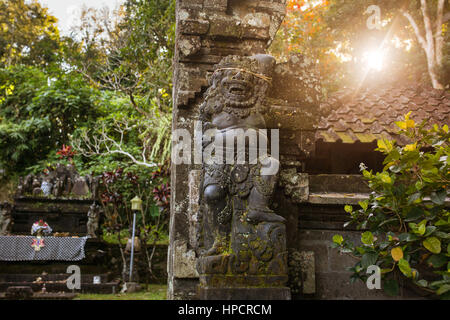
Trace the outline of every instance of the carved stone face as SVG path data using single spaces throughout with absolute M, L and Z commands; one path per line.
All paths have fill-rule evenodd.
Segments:
M 255 102 L 255 85 L 254 76 L 249 73 L 237 70 L 225 70 L 222 78 L 219 83 L 219 89 L 222 95 L 225 97 L 228 104 L 233 107 L 242 108 L 247 108 L 252 106 Z
M 215 70 L 209 80 L 210 86 L 206 92 L 204 101 L 200 108 L 202 119 L 213 122 L 220 121 L 220 123 L 214 123 L 219 128 L 227 128 L 242 122 L 242 119 L 247 119 L 252 114 L 263 113 L 265 108 L 263 101 L 266 95 L 266 92 L 270 85 L 270 81 L 275 61 L 273 57 L 261 54 L 249 57 L 235 56 L 231 55 L 222 59 L 220 63 L 215 66 Z M 222 119 L 216 119 L 223 115 L 227 115 L 232 116 Z

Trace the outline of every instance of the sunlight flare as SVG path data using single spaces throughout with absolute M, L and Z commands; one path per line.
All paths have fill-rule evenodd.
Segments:
M 374 50 L 366 51 L 363 55 L 363 61 L 367 68 L 371 70 L 381 71 L 383 69 L 385 62 L 385 56 L 386 52 L 384 50 L 378 49 L 380 50 Z

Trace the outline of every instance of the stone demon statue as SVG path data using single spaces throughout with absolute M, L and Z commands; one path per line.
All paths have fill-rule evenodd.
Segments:
M 262 275 L 277 276 L 283 283 L 286 270 L 285 219 L 268 208 L 277 183 L 279 162 L 267 154 L 268 136 L 266 126 L 263 116 L 266 108 L 264 104 L 266 93 L 271 84 L 271 78 L 275 63 L 274 57 L 262 54 L 248 57 L 233 56 L 226 57 L 216 66 L 203 102 L 200 109 L 203 126 L 203 154 L 211 154 L 211 159 L 204 160 L 201 199 L 201 226 L 198 252 L 199 258 L 197 267 L 202 283 L 202 275 L 235 275 L 243 281 L 248 281 L 248 275 Z

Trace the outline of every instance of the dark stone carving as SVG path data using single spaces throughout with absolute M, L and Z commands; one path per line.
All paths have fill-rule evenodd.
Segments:
M 50 198 L 86 198 L 95 199 L 98 194 L 99 177 L 95 177 L 88 175 L 83 177 L 79 175 L 74 166 L 70 164 L 64 165 L 58 163 L 54 169 L 51 169 L 45 173 L 34 175 L 29 175 L 20 178 L 16 194 L 16 198 L 43 196 Z
M 69 176 L 66 181 L 67 181 L 65 185 L 64 192 L 63 190 L 63 195 L 66 195 L 64 196 L 70 195 L 72 188 L 72 180 Z
M 249 161 L 250 151 L 246 142 L 245 150 L 240 150 L 234 145 L 234 163 L 221 163 L 203 164 L 203 175 L 201 201 L 201 216 L 200 245 L 197 249 L 198 259 L 197 268 L 200 275 L 200 285 L 205 288 L 216 287 L 281 287 L 287 282 L 287 258 L 285 220 L 270 209 L 269 205 L 278 180 L 278 169 L 267 175 L 261 174 L 264 168 L 278 168 L 278 160 L 267 155 L 258 158 L 255 162 Z M 224 143 L 228 138 L 236 135 L 236 129 L 255 130 L 267 128 L 263 116 L 266 109 L 264 103 L 275 63 L 274 57 L 261 54 L 249 57 L 231 56 L 225 57 L 216 67 L 210 81 L 210 86 L 206 93 L 204 102 L 200 109 L 204 130 L 213 128 L 217 129 L 216 140 L 220 135 Z M 238 163 L 239 153 L 245 153 L 245 163 Z M 262 138 L 268 146 L 268 138 L 264 135 L 259 135 L 260 147 Z M 209 142 L 205 141 L 203 145 L 204 151 L 213 141 Z
M 33 180 L 32 187 L 32 192 L 34 196 L 40 195 L 42 193 L 41 184 L 38 178 L 35 177 Z
M 84 196 L 88 194 L 89 190 L 89 188 L 85 178 L 83 177 L 77 177 L 74 184 L 72 189 L 72 193 L 79 196 Z
M 0 236 L 5 236 L 10 234 L 11 232 L 12 227 L 13 223 L 12 214 L 12 205 L 5 201 L 0 205 Z
M 61 196 L 63 191 L 64 185 L 64 180 L 57 178 L 55 183 L 54 185 L 53 192 L 53 196 L 57 198 Z
M 88 235 L 92 238 L 99 238 L 101 231 L 100 225 L 102 221 L 101 209 L 96 201 L 98 194 L 99 176 L 80 176 L 72 164 L 65 165 L 59 163 L 53 168 L 48 168 L 45 172 L 20 178 L 15 197 L 13 216 L 14 225 L 12 229 L 12 234 L 28 234 L 30 225 L 41 219 L 48 222 L 56 233 L 64 233 L 68 232 L 72 235 Z

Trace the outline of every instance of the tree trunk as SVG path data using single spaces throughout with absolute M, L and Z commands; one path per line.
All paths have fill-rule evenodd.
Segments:
M 436 40 L 436 60 L 438 67 L 442 67 L 444 41 L 444 38 L 442 32 L 443 16 L 445 0 L 440 0 L 438 1 L 437 10 L 436 31 L 436 36 L 435 34 Z
M 442 29 L 444 0 L 438 0 L 437 13 L 436 34 L 433 36 L 433 29 L 428 12 L 426 0 L 421 0 L 421 10 L 423 18 L 425 38 L 423 35 L 417 24 L 411 14 L 402 10 L 402 14 L 407 18 L 413 29 L 419 43 L 425 52 L 427 61 L 428 72 L 434 89 L 444 89 L 444 86 L 440 83 L 437 71 L 442 65 L 443 44 Z
M 438 66 L 436 57 L 437 53 L 434 40 L 433 33 L 432 25 L 429 17 L 427 5 L 427 0 L 421 0 L 421 9 L 423 17 L 424 22 L 426 42 L 427 44 L 426 48 L 426 52 L 428 63 L 428 69 L 430 77 L 432 81 L 433 88 L 438 89 L 443 89 L 443 85 L 439 81 L 437 73 Z M 441 18 L 437 20 L 442 20 L 442 13 Z

